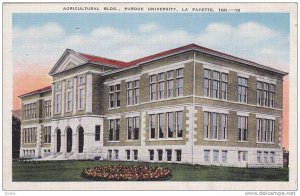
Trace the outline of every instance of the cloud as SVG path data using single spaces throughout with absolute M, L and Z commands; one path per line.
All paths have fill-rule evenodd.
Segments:
M 50 23 L 40 26 L 29 27 L 28 29 L 15 28 L 13 37 L 14 41 L 13 50 L 15 66 L 26 66 L 26 64 L 34 64 L 42 66 L 53 66 L 65 49 L 70 48 L 82 52 L 119 60 L 128 61 L 187 44 L 194 43 L 237 56 L 260 63 L 272 66 L 279 69 L 286 70 L 289 54 L 289 39 L 272 29 L 261 24 L 253 22 L 247 22 L 235 26 L 223 23 L 211 23 L 205 29 L 201 29 L 196 33 L 192 33 L 184 29 L 171 29 L 161 28 L 158 24 L 152 23 L 146 23 L 139 26 L 135 29 L 122 29 L 110 26 L 97 27 L 86 34 L 74 33 L 66 33 L 62 26 L 56 23 Z

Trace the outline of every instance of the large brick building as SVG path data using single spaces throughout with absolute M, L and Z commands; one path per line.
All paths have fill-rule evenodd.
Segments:
M 49 73 L 53 78 L 52 86 L 37 90 L 20 96 L 22 101 L 21 130 L 21 142 L 20 157 L 28 157 L 58 160 L 65 159 L 93 159 L 98 156 L 102 159 L 159 162 L 170 162 L 209 165 L 218 165 L 242 167 L 282 167 L 283 162 L 281 145 L 282 103 L 282 83 L 285 72 L 199 46 L 192 44 L 128 62 L 124 62 L 85 54 L 67 49 Z

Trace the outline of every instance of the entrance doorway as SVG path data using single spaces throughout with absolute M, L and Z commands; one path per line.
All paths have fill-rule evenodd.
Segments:
M 71 152 L 72 150 L 72 129 L 71 128 L 67 128 L 67 132 L 66 130 L 67 134 L 67 153 Z
M 84 140 L 84 129 L 81 127 L 79 127 L 78 132 L 78 152 L 81 153 L 83 152 Z

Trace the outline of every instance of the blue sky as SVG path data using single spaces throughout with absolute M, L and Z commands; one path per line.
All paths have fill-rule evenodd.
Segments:
M 289 63 L 289 14 L 285 13 L 239 13 L 229 14 L 211 13 L 207 14 L 191 13 L 167 13 L 163 14 L 135 13 L 128 13 L 70 14 L 56 14 L 52 13 L 46 14 L 39 14 L 19 13 L 13 15 L 13 27 L 14 31 L 13 44 L 14 62 L 19 66 L 21 61 L 24 67 L 27 62 L 42 66 L 51 66 L 55 63 L 66 48 L 71 48 L 78 51 L 120 60 L 128 61 L 165 50 L 191 43 L 195 43 L 209 48 L 217 50 L 280 69 L 286 71 Z

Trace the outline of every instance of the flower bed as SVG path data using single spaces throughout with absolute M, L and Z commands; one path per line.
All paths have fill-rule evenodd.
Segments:
M 170 178 L 171 178 L 171 172 L 168 168 L 164 167 L 160 167 L 140 166 L 126 166 L 123 165 L 119 166 L 97 166 L 93 168 L 88 168 L 84 169 L 82 173 L 82 177 L 94 180 L 105 181 L 143 181 L 162 180 L 166 180 Z

